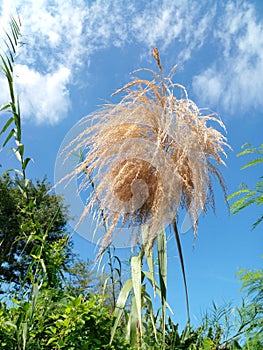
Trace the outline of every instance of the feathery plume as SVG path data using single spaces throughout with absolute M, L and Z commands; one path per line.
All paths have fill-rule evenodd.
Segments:
M 160 74 L 148 69 L 141 69 L 153 75 L 153 80 L 135 78 L 114 94 L 126 93 L 118 104 L 108 104 L 83 120 L 88 123 L 87 128 L 73 141 L 74 151 L 85 150 L 83 160 L 68 177 L 74 177 L 82 174 L 82 190 L 88 189 L 94 183 L 94 190 L 88 191 L 89 195 L 80 222 L 92 209 L 102 214 L 97 217 L 107 223 L 105 236 L 102 242 L 102 248 L 111 242 L 115 234 L 125 227 L 130 227 L 134 240 L 139 237 L 141 224 L 147 224 L 149 229 L 148 243 L 151 247 L 161 229 L 172 222 L 177 215 L 179 207 L 186 209 L 192 219 L 195 236 L 197 232 L 197 221 L 200 211 L 205 211 L 209 205 L 215 207 L 212 183 L 212 176 L 216 177 L 225 193 L 224 182 L 217 165 L 224 164 L 221 155 L 225 155 L 226 138 L 210 124 L 214 122 L 224 129 L 224 123 L 214 114 L 204 115 L 194 102 L 189 99 L 186 90 L 182 85 L 173 83 L 171 79 L 174 67 L 168 77 L 163 77 L 162 68 L 158 50 L 154 47 L 152 54 L 157 62 Z

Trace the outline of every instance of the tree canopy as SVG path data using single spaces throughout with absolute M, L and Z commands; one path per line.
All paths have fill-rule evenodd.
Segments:
M 48 281 L 51 285 L 57 281 L 59 270 L 65 268 L 72 258 L 71 244 L 66 227 L 67 219 L 67 209 L 62 203 L 61 198 L 54 194 L 50 194 L 50 186 L 45 179 L 36 181 L 36 183 L 29 181 L 26 188 L 26 193 L 22 188 L 22 181 L 17 178 L 13 179 L 8 175 L 0 178 L 0 243 L 1 247 L 0 254 L 0 279 L 6 283 L 11 283 L 16 286 L 24 280 L 32 260 L 32 254 L 41 244 L 45 245 L 45 253 L 43 256 L 44 263 L 47 271 Z M 64 240 L 68 241 L 63 245 L 63 249 L 56 249 L 56 245 Z M 56 263 L 56 271 L 54 272 L 54 263 Z

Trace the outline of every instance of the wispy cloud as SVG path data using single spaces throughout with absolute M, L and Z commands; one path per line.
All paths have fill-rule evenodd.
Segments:
M 33 117 L 36 123 L 40 123 L 55 124 L 63 118 L 65 118 L 70 105 L 69 92 L 66 86 L 67 86 L 70 80 L 70 70 L 63 66 L 59 67 L 54 71 L 43 75 L 39 72 L 24 65 L 17 65 L 15 71 L 18 89 L 18 93 L 20 97 L 20 102 L 23 113 L 28 118 Z
M 7 22 L 11 13 L 14 14 L 18 12 L 22 21 L 23 41 L 27 43 L 20 49 L 17 60 L 18 64 L 15 70 L 17 89 L 20 95 L 21 103 L 24 117 L 33 120 L 38 123 L 54 124 L 66 117 L 70 107 L 69 88 L 69 83 L 74 83 L 74 72 L 81 67 L 85 55 L 87 51 L 85 44 L 85 36 L 83 33 L 84 25 L 88 10 L 85 1 L 66 2 L 61 0 L 53 1 L 48 1 L 18 0 L 11 2 L 7 0 L 3 0 L 0 5 L 1 13 L 0 20 L 7 29 Z M 0 89 L 3 90 L 4 79 L 0 79 Z M 1 103 L 3 103 L 3 97 L 1 96 Z
M 222 108 L 225 111 L 232 114 L 236 112 L 245 112 L 251 109 L 263 106 L 263 44 L 263 26 L 262 21 L 257 18 L 254 6 L 246 2 L 237 2 L 229 1 L 226 5 L 221 16 L 218 18 L 214 33 L 214 40 L 218 41 L 217 50 L 219 54 L 210 67 L 194 77 L 193 82 L 193 87 L 195 92 L 203 103 Z
M 215 13 L 215 6 L 209 1 L 205 4 L 200 3 L 200 1 L 180 1 L 172 2 L 168 0 L 156 1 L 148 2 L 143 11 L 137 12 L 133 19 L 132 23 L 133 33 L 137 40 L 149 47 L 153 45 L 158 45 L 163 51 L 176 42 L 183 44 L 180 51 L 178 59 L 184 61 L 190 59 L 193 50 L 203 45 L 209 28 L 212 24 Z M 209 5 L 209 10 L 207 10 L 207 5 Z

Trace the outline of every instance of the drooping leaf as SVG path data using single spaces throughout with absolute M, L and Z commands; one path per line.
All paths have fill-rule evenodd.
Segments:
M 25 158 L 23 161 L 22 166 L 22 170 L 25 170 L 28 164 L 31 159 L 32 158 Z
M 15 128 L 11 129 L 7 137 L 4 142 L 2 147 L 5 147 L 8 142 L 12 137 L 15 133 L 15 129 L 13 129 Z
M 0 132 L 0 135 L 4 133 L 8 128 L 14 120 L 14 118 L 12 117 L 8 119 L 8 120 L 5 124 Z M 10 105 L 7 105 L 7 109 L 9 106 Z
M 9 103 L 0 108 L 0 111 L 4 111 L 8 109 L 9 107 L 10 109 L 10 104 Z
M 249 167 L 259 164 L 263 162 L 263 158 L 259 158 L 255 159 L 249 162 L 240 169 L 243 170 Z

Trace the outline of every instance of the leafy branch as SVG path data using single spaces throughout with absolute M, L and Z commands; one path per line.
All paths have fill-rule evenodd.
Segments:
M 243 183 L 240 185 L 240 189 L 229 196 L 227 200 L 237 199 L 233 203 L 230 208 L 232 213 L 236 214 L 245 208 L 253 204 L 259 205 L 263 204 L 263 176 L 261 176 L 259 181 L 256 184 L 254 189 L 250 189 L 247 185 Z M 253 147 L 251 144 L 247 143 L 242 146 L 243 149 L 245 149 L 236 156 L 252 155 L 256 155 L 256 157 L 243 166 L 241 169 L 242 170 L 246 169 L 259 164 L 263 162 L 263 143 L 257 148 Z M 262 214 L 252 226 L 252 229 L 256 228 L 263 220 L 263 216 Z

